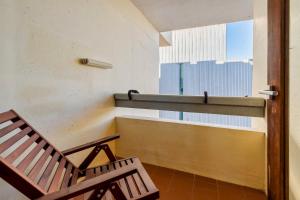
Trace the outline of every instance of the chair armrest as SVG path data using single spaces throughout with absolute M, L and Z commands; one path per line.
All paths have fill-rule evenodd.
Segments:
M 129 165 L 121 168 L 101 175 L 79 183 L 56 192 L 50 193 L 39 198 L 36 200 L 66 200 L 77 196 L 80 195 L 97 188 L 97 189 L 102 187 L 101 186 L 105 187 L 111 183 L 131 175 L 137 172 L 137 169 L 135 165 Z
M 120 138 L 120 135 L 110 135 L 112 136 L 108 136 L 95 141 L 90 142 L 85 144 L 62 151 L 62 154 L 66 156 L 72 154 L 89 148 L 95 146 L 103 144 L 116 139 Z

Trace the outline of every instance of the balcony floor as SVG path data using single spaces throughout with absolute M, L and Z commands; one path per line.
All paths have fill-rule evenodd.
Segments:
M 265 200 L 267 199 L 265 195 L 262 191 L 255 190 L 250 188 L 240 186 L 216 180 L 207 178 L 192 174 L 182 172 L 170 169 L 147 164 L 144 165 L 147 171 L 160 191 L 161 200 L 223 200 Z

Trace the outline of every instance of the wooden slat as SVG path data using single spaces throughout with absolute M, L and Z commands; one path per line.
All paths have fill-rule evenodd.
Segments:
M 0 153 L 12 149 L 9 147 L 16 147 L 4 158 L 0 156 L 0 177 L 4 179 L 24 194 L 31 199 L 35 199 L 46 193 L 45 187 L 49 185 L 49 191 L 55 191 L 55 188 L 60 188 L 57 183 L 61 181 L 61 177 L 68 162 L 71 170 L 76 167 L 69 162 L 67 158 L 59 158 L 63 155 L 56 149 L 22 118 L 15 112 L 13 110 L 4 113 L 0 113 L 0 122 L 1 126 L 0 133 L 1 138 L 13 133 L 15 133 L 0 145 Z M 47 161 L 54 151 L 56 152 L 48 164 L 48 166 L 44 166 Z M 16 166 L 11 165 L 18 159 L 22 159 L 20 163 Z M 35 181 L 39 174 L 43 174 L 37 184 Z M 23 160 L 23 152 L 27 152 L 30 147 L 30 151 Z M 34 164 L 28 175 L 25 173 L 32 164 Z M 58 159 L 60 161 L 57 168 L 55 166 Z M 68 178 L 66 187 L 68 186 L 69 180 Z M 32 163 L 38 158 L 39 157 L 36 163 Z M 41 152 L 43 148 L 46 151 Z M 31 149 L 33 144 L 36 145 Z M 16 130 L 20 128 L 20 132 Z M 39 156 L 40 152 L 43 155 Z M 65 163 L 60 164 L 61 161 Z M 28 139 L 26 135 L 30 137 Z
M 115 200 L 115 199 L 109 189 L 108 189 L 105 194 L 102 198 L 101 200 Z
M 146 189 L 145 185 L 141 179 L 141 178 L 138 173 L 136 173 L 132 175 L 134 179 L 134 181 L 138 189 L 139 193 L 139 195 L 147 193 L 147 189 Z M 128 161 L 133 163 L 133 160 L 131 159 Z
M 38 132 L 40 131 L 35 130 L 26 120 L 19 115 L 13 110 L 10 111 L 13 112 L 17 117 L 19 119 L 25 122 L 25 124 L 31 128 L 35 133 L 38 133 L 41 139 L 46 141 L 48 145 L 52 146 L 53 149 L 57 152 L 61 152 L 60 150 L 55 148 L 54 145 L 53 145 Z M 68 159 L 67 157 L 66 160 L 71 163 Z
M 10 138 L 6 141 L 0 145 L 0 153 L 4 152 L 6 150 L 22 138 L 32 131 L 33 130 L 29 127 L 26 128 L 12 137 Z
M 80 194 L 82 195 L 79 195 L 71 199 L 68 200 L 85 200 L 84 195 L 85 194 Z
M 132 158 L 132 160 L 135 166 L 137 166 L 138 170 L 137 170 L 139 175 L 141 178 L 141 179 L 145 185 L 147 191 L 152 192 L 157 191 L 157 189 L 152 181 L 150 177 L 144 168 L 139 160 L 140 159 L 134 158 Z
M 38 180 L 38 184 L 41 188 L 45 188 L 45 187 L 48 181 L 52 171 L 60 156 L 61 155 L 57 152 L 55 152 L 55 153 L 51 159 L 48 165 L 40 178 L 39 182 Z
M 91 169 L 87 169 L 86 172 L 86 178 L 89 179 L 95 176 L 94 169 L 95 168 L 89 168 Z
M 81 182 L 68 188 L 65 188 L 57 192 L 51 193 L 42 197 L 37 199 L 37 200 L 64 199 L 69 199 L 84 193 L 98 188 L 100 184 L 105 185 L 109 184 L 118 180 L 123 177 L 125 177 L 132 174 L 136 172 L 136 167 L 132 165 L 131 165 L 121 168 L 121 169 L 106 173 L 100 176 L 84 181 Z
M 129 199 L 130 198 L 130 194 L 128 190 L 128 185 L 125 180 L 124 178 L 120 179 L 118 182 L 120 185 L 121 190 L 123 191 L 125 196 Z M 121 161 L 118 161 L 114 163 L 114 166 L 116 170 L 120 169 L 122 166 L 120 162 Z
M 112 171 L 116 170 L 115 169 L 114 165 L 112 164 L 114 163 L 110 163 L 106 165 L 106 168 L 103 168 L 103 172 L 106 173 Z M 107 190 L 107 191 L 104 197 L 103 198 L 103 199 L 108 200 L 114 200 L 113 194 L 112 194 L 110 190 Z
M 8 112 L 0 113 L 0 124 L 7 121 L 11 120 L 17 117 L 17 115 L 11 111 L 6 111 Z
M 105 198 L 105 193 L 107 192 L 107 188 L 109 187 L 102 187 L 104 188 L 99 188 L 93 191 L 89 191 L 91 192 L 85 194 L 85 199 L 88 200 L 107 200 L 106 196 Z M 102 174 L 101 167 L 99 166 L 94 169 L 94 171 L 95 175 L 93 176 L 98 176 Z M 86 178 L 87 178 L 88 180 L 89 176 L 87 172 Z
M 105 191 L 103 198 L 102 196 L 101 200 L 116 200 L 113 196 L 109 189 L 107 187 L 106 193 Z
M 46 144 L 46 142 L 47 141 L 44 140 L 40 141 L 38 145 L 36 145 L 30 153 L 18 164 L 17 169 L 18 169 L 23 172 L 24 172 L 32 161 L 37 155 L 40 151 Z
M 130 158 L 131 163 L 133 163 L 133 165 L 137 167 L 137 173 L 136 173 L 140 178 L 140 179 L 143 184 L 146 191 L 141 193 L 141 195 L 136 198 L 134 198 L 134 200 L 139 199 L 159 199 L 159 192 L 158 190 L 152 181 L 150 177 L 143 166 L 138 158 Z
M 24 194 L 30 199 L 35 199 L 42 196 L 46 194 L 46 191 L 45 191 L 40 188 L 32 181 L 27 178 L 24 173 L 20 173 L 17 169 L 16 171 L 13 166 L 4 159 L 0 157 L 0 177 L 12 185 L 18 190 Z M 5 197 L 1 196 L 0 198 L 1 200 Z
M 84 149 L 88 149 L 88 148 L 103 144 L 108 142 L 119 138 L 121 136 L 117 135 L 110 135 L 112 136 L 108 136 L 104 138 L 102 138 L 98 140 L 90 142 L 86 144 L 81 145 L 73 148 L 71 148 L 62 152 L 62 154 L 67 155 L 84 150 Z
M 1 129 L 0 130 L 0 137 L 2 137 L 14 130 L 25 124 L 25 122 L 21 120 L 16 121 L 15 123 L 8 125 L 8 126 Z
M 101 199 L 96 196 L 101 195 L 99 192 L 99 190 L 95 189 L 97 190 L 91 191 L 90 191 L 84 194 L 85 199 L 84 197 L 84 199 L 92 200 L 96 200 Z M 86 177 L 84 178 L 89 179 L 90 179 L 96 176 L 96 171 L 95 173 L 96 168 L 88 168 L 90 169 L 86 169 L 85 173 Z M 104 195 L 103 193 L 102 196 Z
M 48 191 L 50 193 L 56 191 L 60 188 L 60 185 L 58 185 L 62 175 L 64 168 L 65 170 L 66 159 L 64 158 L 62 158 L 61 161 L 60 161 L 54 176 L 52 180 L 51 184 Z
M 133 196 L 136 197 L 140 195 L 141 195 L 142 188 L 141 190 L 140 187 L 140 182 L 137 182 L 140 180 L 137 173 L 134 174 L 129 177 L 129 180 L 132 180 L 129 182 L 132 182 L 132 184 L 130 183 L 131 188 L 133 188 L 130 190 L 134 191 Z M 144 191 L 146 191 L 145 189 Z
M 105 165 L 104 165 L 96 168 L 98 168 L 98 170 L 96 170 L 96 173 L 104 174 L 108 172 L 113 169 L 112 165 L 110 168 L 109 164 Z M 105 194 L 102 198 L 101 200 L 113 200 L 113 197 L 110 191 L 108 189 Z M 106 189 L 108 188 L 103 188 Z
M 134 174 L 130 176 L 132 177 L 129 178 L 132 178 L 133 186 L 131 187 L 135 187 L 135 188 L 137 192 L 134 196 L 135 197 L 137 197 L 142 194 L 142 189 L 144 189 L 143 185 L 140 185 L 140 181 L 138 185 L 138 181 L 141 179 L 139 178 L 137 173 Z M 143 192 L 147 192 L 145 189 Z
M 71 163 L 68 163 L 64 176 L 61 187 L 62 189 L 68 187 L 69 181 L 70 179 L 73 166 Z
M 132 175 L 125 178 L 125 182 L 129 183 L 128 184 L 129 192 L 132 194 L 129 196 L 133 197 L 137 197 L 139 194 L 139 189 L 138 191 L 137 186 L 134 180 L 133 181 L 133 176 Z M 120 162 L 122 166 L 126 166 L 133 163 L 129 162 L 131 163 L 128 163 L 127 160 L 124 160 L 120 161 Z
M 98 166 L 95 170 L 96 176 L 99 176 L 101 173 L 101 168 L 99 167 Z
M 50 145 L 47 149 L 39 159 L 35 165 L 31 170 L 28 176 L 31 180 L 35 180 L 36 176 L 38 175 L 41 169 L 52 152 L 53 151 L 53 147 L 51 146 Z
M 72 174 L 71 185 L 73 185 L 77 183 L 78 176 L 79 170 L 80 169 L 75 168 Z
M 8 160 L 6 161 L 11 163 L 13 162 L 30 146 L 39 138 L 39 135 L 36 133 L 28 139 L 16 149 L 12 152 L 4 159 Z

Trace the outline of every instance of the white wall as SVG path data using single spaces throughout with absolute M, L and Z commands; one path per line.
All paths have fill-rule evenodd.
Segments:
M 267 9 L 267 0 L 254 0 L 254 6 L 253 10 L 254 14 L 253 13 L 254 18 L 253 23 L 254 21 L 253 40 L 254 44 L 253 45 L 253 79 L 252 92 L 252 96 L 259 97 L 264 97 L 266 96 L 259 95 L 257 91 L 267 89 L 267 67 L 268 45 L 268 33 L 267 26 L 268 28 Z M 261 131 L 267 133 L 267 116 L 264 118 L 252 118 L 252 127 L 254 130 Z M 266 149 L 265 150 L 265 166 L 267 166 L 267 144 L 265 144 Z M 267 176 L 265 176 L 265 185 L 267 185 Z M 265 167 L 265 174 L 267 174 L 267 167 Z M 265 186 L 265 192 L 267 192 L 267 188 Z M 267 138 L 265 140 L 267 143 Z M 267 137 L 267 134 L 264 135 Z
M 150 21 L 158 30 L 163 32 L 166 31 L 176 30 L 194 27 L 206 26 L 211 25 L 252 19 L 253 15 L 252 11 L 253 7 L 253 0 L 184 0 L 132 0 L 137 7 L 141 9 L 141 10 Z
M 133 88 L 146 93 L 158 93 L 158 77 L 159 61 L 158 48 L 159 34 L 129 0 L 66 0 L 62 1 L 54 0 L 28 0 L 24 1 L 16 0 L 0 0 L 0 61 L 0 83 L 1 87 L 0 98 L 0 112 L 13 108 L 23 116 L 38 130 L 57 147 L 61 150 L 108 135 L 116 131 L 114 119 L 115 112 L 112 94 L 116 92 L 123 92 Z M 103 70 L 79 65 L 76 60 L 81 57 L 87 57 L 104 61 L 111 62 L 114 66 L 112 70 Z M 13 200 L 25 198 L 1 180 L 0 185 L 1 199 Z M 72 158 L 76 164 L 80 162 L 79 156 Z M 132 113 L 131 109 L 125 109 L 121 113 Z
M 254 0 L 254 5 L 253 14 L 254 18 L 253 23 L 254 21 L 253 40 L 254 44 L 253 45 L 253 79 L 252 96 L 259 97 L 264 97 L 266 96 L 259 95 L 257 91 L 267 89 L 267 47 L 268 37 L 267 28 L 268 24 L 267 17 L 267 0 Z M 252 123 L 252 127 L 257 130 L 266 132 L 267 128 L 267 123 L 266 118 L 253 118 Z
M 300 142 L 300 128 L 299 124 L 300 112 L 300 108 L 299 104 L 300 100 L 299 88 L 300 82 L 299 75 L 300 77 L 300 62 L 299 60 L 300 54 L 300 1 L 299 0 L 291 0 L 290 3 L 290 66 L 290 75 L 289 82 L 290 80 L 289 93 L 290 91 L 289 104 L 290 111 L 289 118 L 290 122 L 289 127 L 290 128 L 289 133 L 289 171 L 290 175 L 289 179 L 290 183 L 289 190 L 290 200 L 299 200 L 300 198 Z
M 264 190 L 265 186 L 265 135 L 261 132 L 232 128 L 215 127 L 210 125 L 204 125 L 188 122 L 182 122 L 149 118 L 139 118 L 126 116 L 128 117 L 117 117 L 117 130 L 120 134 L 121 138 L 117 143 L 117 155 L 121 157 L 138 156 L 143 162 L 187 172 L 228 182 Z

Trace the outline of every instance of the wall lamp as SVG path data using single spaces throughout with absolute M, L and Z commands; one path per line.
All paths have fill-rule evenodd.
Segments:
M 95 67 L 105 69 L 112 69 L 113 65 L 109 63 L 99 61 L 87 58 L 81 58 L 80 61 L 81 64 L 86 65 L 93 67 Z

